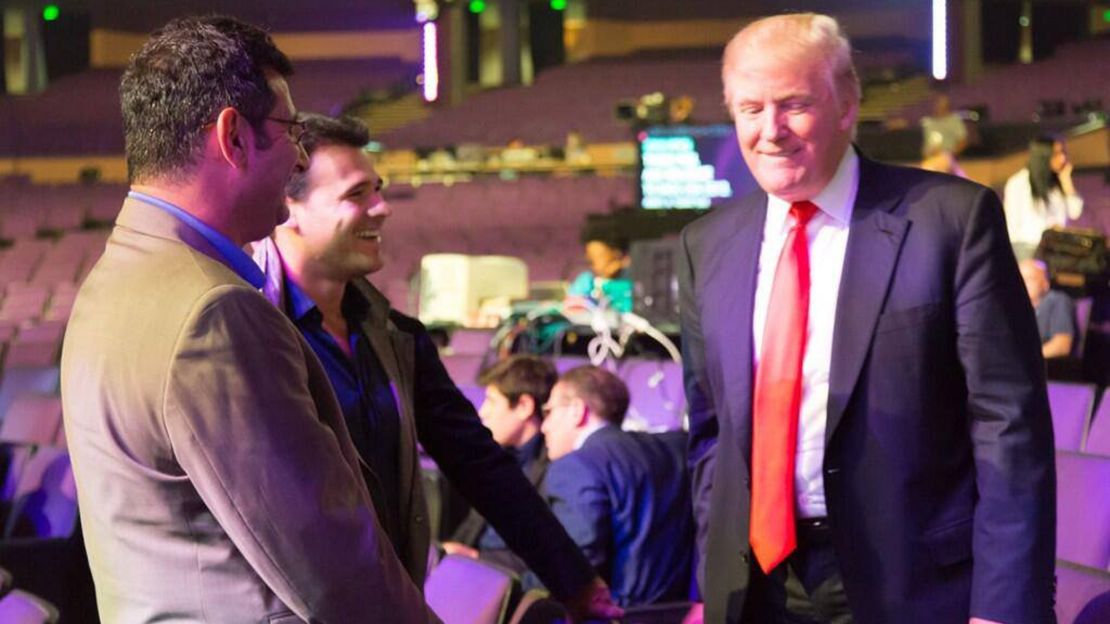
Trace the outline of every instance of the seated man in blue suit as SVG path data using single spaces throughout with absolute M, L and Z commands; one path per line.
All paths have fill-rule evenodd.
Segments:
M 626 385 L 615 375 L 598 367 L 582 366 L 567 371 L 552 389 L 542 429 L 551 461 L 543 488 L 554 513 L 610 586 L 614 600 L 623 607 L 687 599 L 690 587 L 693 546 L 693 523 L 685 459 L 685 432 L 654 434 L 621 431 L 620 426 L 630 401 Z

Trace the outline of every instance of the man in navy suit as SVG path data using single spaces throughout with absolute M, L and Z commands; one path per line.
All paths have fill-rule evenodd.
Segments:
M 753 21 L 727 45 L 723 65 L 724 92 L 745 161 L 763 190 L 701 218 L 683 231 L 680 276 L 685 377 L 690 415 L 690 463 L 702 569 L 699 574 L 708 622 L 1029 623 L 1053 621 L 1052 596 L 1055 525 L 1053 443 L 1037 330 L 1008 241 L 1001 204 L 989 189 L 953 177 L 882 165 L 860 156 L 851 144 L 861 95 L 848 44 L 832 17 L 801 13 Z
M 551 461 L 545 481 L 545 492 L 552 510 L 610 587 L 615 601 L 622 607 L 688 599 L 693 549 L 693 525 L 685 460 L 686 435 L 682 432 L 655 434 L 622 431 L 620 427 L 629 403 L 628 389 L 616 375 L 589 365 L 568 370 L 553 387 L 542 427 Z

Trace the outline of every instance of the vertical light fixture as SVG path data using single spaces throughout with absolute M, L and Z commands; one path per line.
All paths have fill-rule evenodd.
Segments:
M 437 34 L 436 22 L 428 21 L 423 24 L 423 74 L 424 78 L 423 89 L 423 96 L 426 102 L 431 102 L 437 100 L 439 93 Z
M 948 71 L 947 34 L 947 13 L 946 0 L 932 0 L 932 77 L 937 80 L 944 80 L 947 76 Z

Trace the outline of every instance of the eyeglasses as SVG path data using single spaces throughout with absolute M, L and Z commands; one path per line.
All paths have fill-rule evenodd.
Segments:
M 299 144 L 307 131 L 307 127 L 304 121 L 293 119 L 289 119 L 269 116 L 264 118 L 287 126 L 288 130 L 288 135 L 294 144 Z
M 546 404 L 541 407 L 541 413 L 545 418 L 553 412 L 554 410 L 566 407 L 572 404 L 576 397 L 570 397 L 557 401 L 549 400 Z

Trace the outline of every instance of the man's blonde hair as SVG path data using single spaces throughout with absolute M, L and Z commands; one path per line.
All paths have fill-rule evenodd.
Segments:
M 733 37 L 725 48 L 722 63 L 722 79 L 727 82 L 727 76 L 746 55 L 773 54 L 788 58 L 805 58 L 818 59 L 824 62 L 831 87 L 839 97 L 851 97 L 854 102 L 859 102 L 861 95 L 860 81 L 852 62 L 850 43 L 835 19 L 827 15 L 812 13 L 792 13 L 762 18 L 748 24 Z

